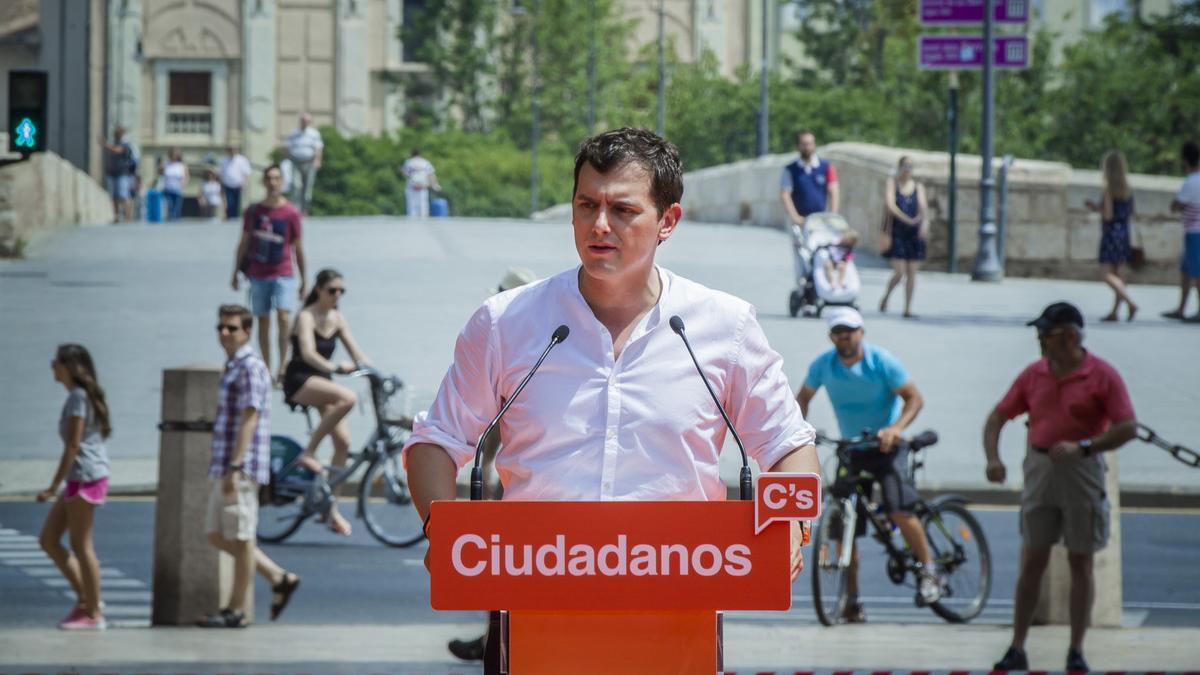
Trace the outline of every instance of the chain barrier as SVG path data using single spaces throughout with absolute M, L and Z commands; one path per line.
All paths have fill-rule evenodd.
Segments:
M 1194 468 L 1200 468 L 1200 453 L 1178 444 L 1173 444 L 1160 437 L 1156 432 L 1144 424 L 1138 423 L 1138 439 L 1142 441 L 1156 446 L 1168 452 L 1178 461 Z

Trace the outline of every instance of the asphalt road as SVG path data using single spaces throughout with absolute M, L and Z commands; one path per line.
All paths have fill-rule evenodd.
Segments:
M 291 624 L 393 625 L 470 622 L 477 614 L 433 611 L 429 606 L 427 574 L 421 563 L 425 544 L 408 549 L 390 549 L 377 544 L 358 521 L 352 537 L 342 539 L 310 523 L 285 543 L 263 547 L 274 559 L 303 577 L 303 584 L 281 621 Z M 1200 590 L 1194 564 L 1200 556 L 1200 513 L 1126 512 L 1121 515 L 1125 625 L 1200 627 Z M 0 608 L 0 628 L 53 626 L 70 607 L 69 590 L 35 543 L 49 505 L 0 500 Z M 114 500 L 97 512 L 95 540 L 102 565 L 108 616 L 119 626 L 145 626 L 150 615 L 154 504 L 149 500 Z M 976 509 L 991 546 L 994 569 L 993 590 L 986 610 L 975 622 L 1006 625 L 1011 619 L 1018 541 L 1016 514 L 1013 510 Z M 862 591 L 872 623 L 941 623 L 930 611 L 913 607 L 911 588 L 895 587 L 885 580 L 877 545 L 867 544 L 862 567 Z M 814 625 L 807 572 L 795 583 L 794 608 L 788 612 L 741 612 L 728 615 L 727 622 L 781 625 Z M 261 580 L 256 586 L 259 619 L 265 622 L 270 593 Z

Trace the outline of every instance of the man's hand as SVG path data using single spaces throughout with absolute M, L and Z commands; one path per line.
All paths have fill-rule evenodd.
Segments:
M 335 373 L 342 374 L 349 374 L 355 371 L 357 367 L 352 361 L 343 361 L 335 366 Z
M 804 569 L 804 563 L 802 547 L 803 541 L 803 536 L 801 525 L 798 521 L 789 521 L 790 533 L 790 560 L 791 580 L 795 580 Z
M 299 292 L 298 296 L 302 304 L 306 298 L 306 289 L 307 291 L 306 285 L 302 280 L 299 286 Z
M 45 502 L 50 501 L 54 499 L 54 491 L 51 489 L 46 489 L 36 494 L 36 502 Z
M 1006 467 L 1000 460 L 988 461 L 986 472 L 986 476 L 989 482 L 1000 484 L 1004 482 L 1006 478 Z
M 806 221 L 806 217 L 796 214 L 792 219 L 793 223 L 798 226 L 803 227 Z
M 239 276 L 237 272 L 235 272 L 232 277 L 230 283 L 231 289 L 235 292 L 239 290 Z
M 1048 452 L 1049 458 L 1056 463 L 1081 458 L 1083 454 L 1082 448 L 1075 442 L 1060 441 L 1052 446 Z
M 223 494 L 227 497 L 232 497 L 236 494 L 235 476 L 235 472 L 230 471 L 224 475 L 222 481 L 222 486 Z
M 877 434 L 881 444 L 880 451 L 886 454 L 892 452 L 897 443 L 902 440 L 902 430 L 893 426 L 882 428 Z

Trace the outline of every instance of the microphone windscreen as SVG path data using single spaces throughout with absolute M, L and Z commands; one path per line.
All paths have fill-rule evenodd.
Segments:
M 569 336 L 569 329 L 567 325 L 564 324 L 557 327 L 552 336 L 552 339 L 556 342 L 563 342 Z
M 684 333 L 684 324 L 681 318 L 677 315 L 673 315 L 669 320 L 669 324 L 673 331 L 680 334 Z

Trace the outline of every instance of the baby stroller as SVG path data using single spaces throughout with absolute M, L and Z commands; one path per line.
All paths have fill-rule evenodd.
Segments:
M 795 289 L 791 291 L 789 299 L 789 313 L 793 318 L 802 313 L 808 317 L 819 317 L 825 306 L 855 306 L 861 288 L 856 266 L 852 260 L 847 263 L 844 283 L 839 287 L 826 274 L 825 265 L 834 254 L 833 249 L 850 228 L 843 217 L 835 213 L 813 213 L 806 218 L 804 226 L 791 225 L 795 268 Z

